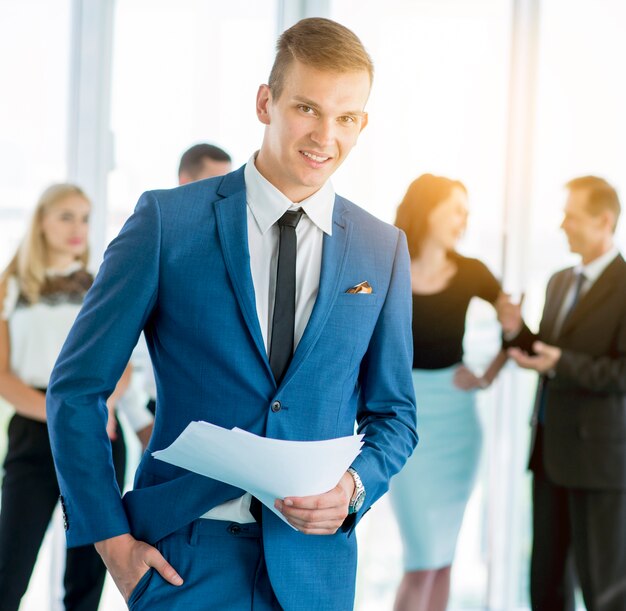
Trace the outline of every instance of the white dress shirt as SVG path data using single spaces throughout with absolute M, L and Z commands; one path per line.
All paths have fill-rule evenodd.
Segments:
M 584 275 L 585 279 L 581 287 L 580 292 L 579 299 L 588 292 L 595 282 L 619 254 L 617 247 L 613 246 L 609 251 L 585 265 L 581 263 L 574 268 L 574 278 L 576 279 L 580 274 Z M 576 286 L 576 282 L 572 282 L 564 298 L 555 323 L 555 331 L 559 332 L 567 314 L 572 306 L 575 296 Z
M 585 276 L 586 280 L 582 288 L 582 294 L 588 291 L 605 270 L 619 254 L 619 249 L 614 245 L 609 251 L 585 265 L 579 264 L 576 269 L 577 272 L 582 272 Z
M 296 299 L 294 337 L 294 351 L 302 337 L 315 303 L 319 287 L 324 233 L 332 235 L 332 218 L 335 196 L 333 185 L 328 181 L 312 196 L 296 204 L 292 202 L 260 174 L 255 165 L 256 152 L 246 164 L 244 172 L 247 202 L 247 225 L 251 272 L 255 295 L 257 313 L 266 350 L 269 355 L 275 293 L 280 231 L 277 222 L 286 211 L 302 209 L 305 213 L 296 227 L 297 245 L 296 274 Z M 251 494 L 247 493 L 242 496 L 215 507 L 201 517 L 245 523 L 256 521 L 249 512 Z

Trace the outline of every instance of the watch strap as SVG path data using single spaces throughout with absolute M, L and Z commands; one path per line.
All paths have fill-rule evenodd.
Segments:
M 365 498 L 365 488 L 359 475 L 356 470 L 351 467 L 347 469 L 347 470 L 353 478 L 355 485 L 354 491 L 349 503 L 349 514 L 357 513 L 362 506 Z

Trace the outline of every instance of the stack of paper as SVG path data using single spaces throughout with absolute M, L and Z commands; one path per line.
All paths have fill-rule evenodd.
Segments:
M 155 458 L 248 491 L 262 502 L 282 519 L 287 521 L 274 506 L 274 500 L 292 496 L 306 496 L 322 494 L 334 488 L 360 451 L 363 444 L 362 435 L 358 435 L 322 441 L 287 441 L 261 437 L 237 428 L 230 430 L 205 422 L 192 422 L 168 448 L 152 453 Z

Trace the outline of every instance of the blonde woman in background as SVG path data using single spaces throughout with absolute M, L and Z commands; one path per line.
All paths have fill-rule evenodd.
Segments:
M 67 335 L 79 311 L 85 294 L 94 280 L 87 270 L 90 202 L 81 189 L 71 184 L 55 184 L 43 193 L 35 210 L 27 235 L 0 279 L 0 395 L 16 409 L 8 428 L 8 450 L 4 465 L 0 514 L 0 606 L 3 611 L 16 611 L 27 588 L 44 535 L 59 497 L 59 491 L 47 431 L 45 404 L 45 393 L 51 371 Z M 66 610 L 97 611 L 105 576 L 105 567 L 92 545 L 68 550 L 66 556 L 64 605 Z M 129 373 L 127 369 L 108 402 L 107 427 L 112 449 L 112 467 L 116 472 L 118 484 L 122 490 L 125 464 L 125 445 L 114 411 L 114 405 L 128 383 Z M 69 423 L 77 435 L 81 434 L 81 422 Z

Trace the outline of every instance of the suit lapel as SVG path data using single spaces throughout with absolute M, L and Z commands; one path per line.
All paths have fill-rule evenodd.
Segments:
M 333 231 L 332 236 L 324 234 L 319 290 L 310 318 L 281 385 L 288 383 L 307 356 L 315 344 L 324 327 L 325 322 L 336 299 L 345 266 L 352 226 L 349 219 L 345 205 L 340 198 L 336 197 L 333 213 Z
M 264 344 L 256 308 L 254 289 L 250 266 L 250 259 L 247 230 L 247 206 L 243 168 L 226 176 L 217 193 L 226 197 L 215 202 L 215 208 L 219 238 L 227 270 L 231 280 L 236 298 L 255 345 L 263 360 L 270 375 L 272 375 Z
M 560 335 L 565 334 L 575 327 L 578 322 L 583 319 L 600 303 L 610 294 L 613 292 L 618 285 L 620 268 L 623 263 L 622 257 L 618 256 L 607 267 L 593 284 L 587 293 L 583 294 L 575 308 L 564 322 Z

